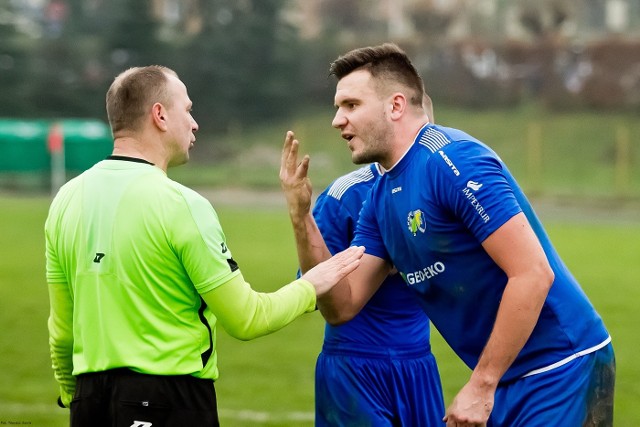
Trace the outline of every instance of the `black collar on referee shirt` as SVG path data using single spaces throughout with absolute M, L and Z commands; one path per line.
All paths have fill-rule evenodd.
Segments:
M 154 164 L 146 160 L 139 158 L 125 156 L 115 155 L 111 155 L 106 158 L 106 160 L 119 160 L 135 162 L 148 164 L 150 165 L 154 165 Z

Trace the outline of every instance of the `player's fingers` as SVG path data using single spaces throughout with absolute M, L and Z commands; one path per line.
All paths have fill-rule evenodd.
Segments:
M 488 423 L 475 423 L 463 422 L 458 420 L 454 420 L 454 418 L 448 415 L 443 418 L 443 420 L 446 424 L 446 427 L 486 427 Z
M 306 154 L 298 166 L 295 175 L 297 179 L 303 179 L 307 177 L 309 168 L 310 161 L 310 157 Z
M 291 179 L 292 176 L 295 176 L 297 164 L 298 148 L 298 141 L 294 137 L 294 132 L 288 131 L 286 135 L 281 158 L 280 179 L 283 183 Z
M 287 170 L 292 173 L 294 172 L 297 166 L 298 161 L 299 141 L 294 138 L 292 133 L 292 139 L 290 145 L 288 154 L 285 162 Z
M 291 131 L 287 131 L 285 137 L 285 139 L 281 155 L 281 169 L 285 164 L 290 152 L 292 142 L 293 142 L 294 137 L 294 133 Z

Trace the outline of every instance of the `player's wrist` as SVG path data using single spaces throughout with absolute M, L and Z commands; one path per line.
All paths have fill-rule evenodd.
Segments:
M 472 374 L 469 382 L 479 389 L 491 391 L 496 389 L 500 379 L 500 377 L 488 371 L 475 369 Z
M 293 222 L 304 222 L 306 217 L 311 215 L 310 214 L 310 210 L 307 208 L 295 205 L 290 205 L 289 208 L 289 214 Z

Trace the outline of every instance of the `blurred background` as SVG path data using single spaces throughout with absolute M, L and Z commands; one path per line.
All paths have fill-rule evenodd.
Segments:
M 63 143 L 66 178 L 87 168 L 110 152 L 111 144 L 104 105 L 104 96 L 115 75 L 131 66 L 161 64 L 175 69 L 188 86 L 200 128 L 193 164 L 175 175 L 187 184 L 213 186 L 237 185 L 263 188 L 277 186 L 273 170 L 283 133 L 295 124 L 298 135 L 308 136 L 310 149 L 338 139 L 330 127 L 334 81 L 328 75 L 328 65 L 339 54 L 356 47 L 394 40 L 411 55 L 425 81 L 427 90 L 435 102 L 437 122 L 466 130 L 498 150 L 531 193 L 639 197 L 639 183 L 636 116 L 640 108 L 640 0 L 623 0 L 343 0 L 0 0 L 0 184 L 4 188 L 41 190 L 66 179 L 50 172 L 62 163 L 49 158 Z M 318 177 L 320 184 L 351 167 L 344 151 L 328 154 L 325 146 L 319 162 L 329 167 Z M 217 172 L 197 165 L 222 165 Z
M 278 180 L 280 152 L 286 130 L 294 130 L 311 159 L 310 175 L 317 193 L 339 175 L 355 168 L 340 133 L 331 128 L 335 82 L 327 73 L 332 59 L 352 48 L 392 41 L 403 47 L 414 61 L 433 100 L 436 123 L 462 129 L 494 148 L 513 172 L 541 216 L 556 247 L 604 319 L 612 335 L 618 363 L 616 394 L 616 426 L 640 426 L 640 366 L 637 362 L 640 285 L 640 0 L 4 0 L 0 0 L 0 331 L 0 424 L 19 423 L 50 427 L 68 425 L 68 412 L 56 407 L 57 388 L 50 365 L 47 342 L 48 303 L 45 283 L 43 226 L 52 194 L 66 181 L 110 154 L 112 143 L 105 112 L 105 94 L 114 77 L 130 66 L 161 64 L 176 70 L 187 86 L 200 127 L 189 164 L 169 170 L 169 176 L 200 191 L 212 201 L 245 277 L 259 290 L 271 291 L 294 278 L 297 268 L 295 247 Z M 221 418 L 225 426 L 313 426 L 313 366 L 322 342 L 324 320 L 316 313 L 301 318 L 281 332 L 245 344 L 218 331 L 221 379 L 216 383 Z M 448 403 L 470 375 L 434 330 L 432 344 L 439 364 Z

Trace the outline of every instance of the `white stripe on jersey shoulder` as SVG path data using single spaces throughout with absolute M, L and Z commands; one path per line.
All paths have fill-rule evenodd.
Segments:
M 423 133 L 418 142 L 423 145 L 427 147 L 432 153 L 434 153 L 443 147 L 451 142 L 442 132 L 434 128 L 429 128 Z
M 340 200 L 341 198 L 349 188 L 359 183 L 369 181 L 375 178 L 370 166 L 370 165 L 359 169 L 336 179 L 329 189 L 327 194 L 335 199 Z

